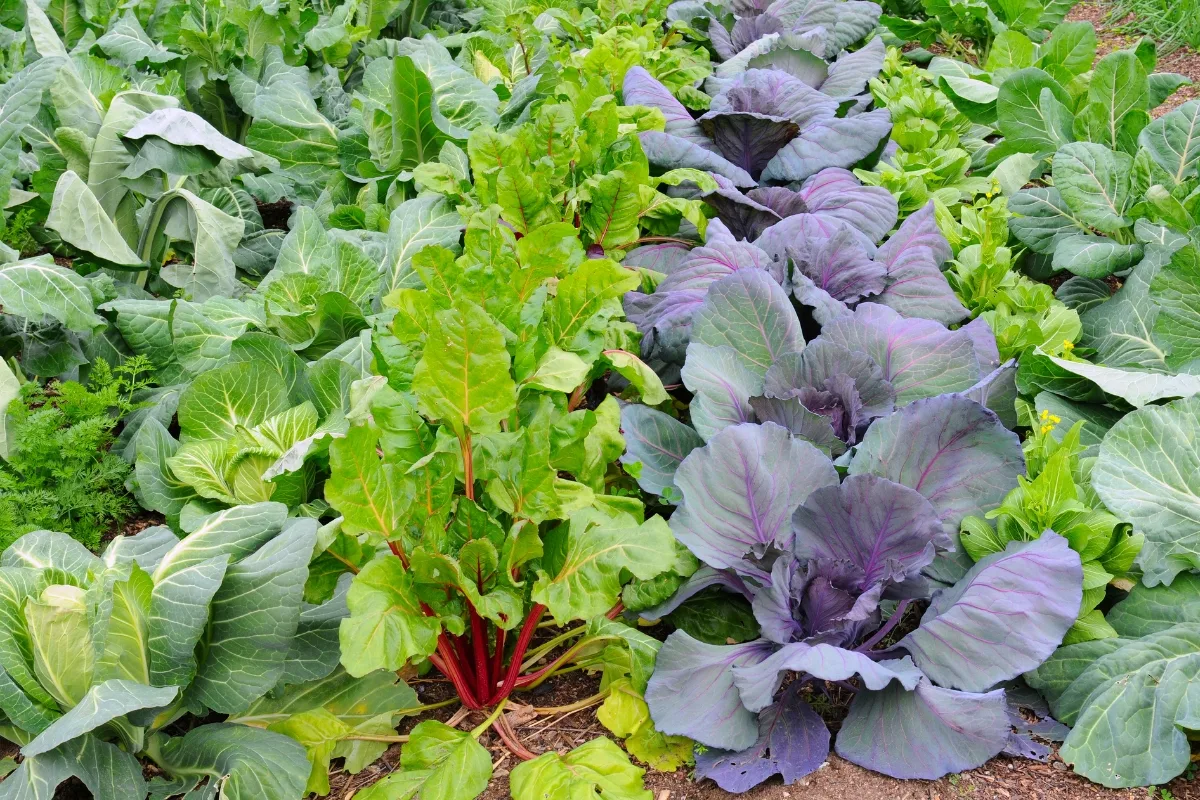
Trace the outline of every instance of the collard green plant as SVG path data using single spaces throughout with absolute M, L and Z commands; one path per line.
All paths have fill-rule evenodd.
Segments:
M 1071 645 L 1063 648 L 1026 679 L 1046 696 L 1056 717 L 1073 727 L 1060 750 L 1061 757 L 1088 779 L 1110 787 L 1129 787 L 1165 783 L 1183 772 L 1191 761 L 1186 731 L 1194 730 L 1197 724 L 1187 696 L 1194 686 L 1200 633 L 1195 623 L 1196 599 L 1200 587 L 1195 574 L 1180 574 L 1169 586 L 1136 586 L 1127 598 L 1109 610 L 1108 618 L 1119 637 Z

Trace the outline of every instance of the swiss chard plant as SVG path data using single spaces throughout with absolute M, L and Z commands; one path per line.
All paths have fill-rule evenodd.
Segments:
M 416 695 L 390 672 L 353 680 L 338 668 L 336 647 L 329 646 L 346 611 L 345 588 L 325 606 L 307 606 L 301 598 L 318 532 L 314 520 L 288 519 L 285 505 L 263 502 L 188 520 L 182 540 L 166 527 L 152 527 L 133 537 L 117 537 L 98 558 L 64 534 L 41 530 L 24 536 L 0 556 L 0 599 L 4 632 L 0 656 L 0 734 L 21 747 L 24 760 L 0 786 L 0 798 L 50 798 L 61 781 L 77 776 L 101 800 L 118 800 L 199 792 L 209 796 L 295 800 L 308 789 L 326 792 L 329 756 L 344 754 L 357 769 L 382 752 L 379 730 L 390 733 L 395 716 L 417 710 Z M 181 736 L 174 724 L 188 715 L 229 714 L 231 720 L 194 726 Z M 154 762 L 160 774 L 146 782 L 138 757 Z

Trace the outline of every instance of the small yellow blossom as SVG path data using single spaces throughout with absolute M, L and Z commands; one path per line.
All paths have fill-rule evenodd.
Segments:
M 1072 351 L 1075 346 L 1070 340 L 1064 340 L 1062 344 L 1063 350 L 1068 353 Z

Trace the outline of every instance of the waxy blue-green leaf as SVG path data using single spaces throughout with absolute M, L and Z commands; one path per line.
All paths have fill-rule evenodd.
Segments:
M 174 686 L 158 688 L 127 680 L 112 679 L 92 687 L 77 705 L 57 720 L 21 749 L 24 756 L 33 757 L 49 751 L 67 742 L 134 711 L 166 705 L 177 695 L 179 689 Z
M 1111 150 L 1103 145 L 1088 142 L 1068 143 L 1056 152 L 1053 159 L 1053 173 L 1055 185 L 1068 208 L 1089 226 L 1108 233 L 1113 233 L 1132 224 L 1126 213 L 1130 199 L 1129 176 L 1132 171 L 1133 159 L 1127 154 Z
M 103 324 L 103 319 L 95 313 L 96 299 L 87 281 L 72 270 L 56 265 L 48 256 L 13 262 L 0 265 L 0 304 L 6 312 L 33 321 L 40 321 L 44 317 L 49 317 L 61 323 L 69 330 L 80 333 L 89 333 Z
M 161 750 L 161 764 L 169 774 L 206 775 L 212 780 L 219 782 L 222 800 L 292 800 L 303 796 L 309 765 L 303 746 L 285 735 L 246 726 L 224 723 L 204 725 L 193 729 L 182 737 L 169 740 Z

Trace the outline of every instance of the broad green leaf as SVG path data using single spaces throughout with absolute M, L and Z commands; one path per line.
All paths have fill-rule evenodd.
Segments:
M 401 466 L 380 459 L 376 452 L 380 431 L 372 426 L 355 426 L 350 429 L 345 437 L 331 442 L 329 448 L 331 475 L 325 486 L 325 499 L 344 516 L 343 529 L 352 534 L 366 533 L 384 540 L 400 535 L 415 494 L 415 483 L 405 475 Z
M 516 765 L 511 774 L 510 783 L 513 800 L 569 800 L 581 797 L 601 796 L 608 800 L 650 800 L 654 794 L 643 787 L 644 770 L 631 764 L 627 755 L 609 739 L 600 737 L 576 748 L 565 755 L 546 753 L 533 760 Z
M 1107 612 L 1108 621 L 1119 635 L 1129 638 L 1138 638 L 1170 629 L 1177 624 L 1194 621 L 1200 611 L 1200 575 L 1193 573 L 1181 573 L 1168 585 L 1149 587 L 1140 584 L 1133 587 L 1128 596 Z
M 220 587 L 228 566 L 229 554 L 219 554 L 201 561 L 192 561 L 157 578 L 152 592 L 147 627 L 151 679 L 152 683 L 185 686 L 191 683 L 196 671 L 195 649 L 208 624 L 211 601 Z
M 149 685 L 151 681 L 148 618 L 152 601 L 153 581 L 143 569 L 135 563 L 130 563 L 129 578 L 114 582 L 111 589 L 112 608 L 108 616 L 103 650 L 96 667 L 96 680 L 121 679 Z M 173 543 L 179 541 L 165 529 Z M 128 538 L 114 541 L 130 541 Z
M 343 665 L 352 676 L 362 676 L 379 669 L 398 670 L 411 659 L 425 657 L 436 651 L 441 625 L 437 618 L 425 616 L 416 597 L 412 575 L 395 555 L 387 554 L 378 557 L 365 566 L 354 579 L 347 600 L 351 616 L 341 622 L 340 636 Z
M 1010 218 L 1009 225 L 1012 234 L 1036 253 L 1053 254 L 1058 242 L 1066 238 L 1090 232 L 1088 225 L 1067 206 L 1058 189 L 1053 187 L 1047 188 L 1037 187 L 1020 191 L 1011 197 L 1008 208 L 1015 214 Z
M 38 681 L 32 668 L 33 660 L 32 645 L 24 612 L 25 603 L 28 598 L 39 596 L 46 585 L 43 569 L 15 568 L 6 565 L 0 572 L 0 667 L 6 672 L 9 679 L 16 684 L 22 697 L 26 695 L 35 703 L 48 709 L 53 708 L 54 700 Z
M 37 756 L 134 711 L 166 705 L 172 701 L 178 692 L 178 688 L 174 686 L 158 688 L 127 680 L 111 679 L 92 687 L 74 707 L 22 748 L 22 753 L 27 757 Z
M 463 219 L 445 198 L 437 194 L 427 193 L 401 203 L 391 214 L 383 281 L 381 292 L 385 294 L 397 288 L 419 286 L 419 280 L 412 269 L 412 260 L 416 253 L 428 246 L 437 245 L 457 251 L 464 224 Z
M 155 213 L 161 213 L 163 228 L 172 239 L 190 241 L 192 245 L 192 263 L 175 262 L 162 266 L 160 276 L 171 285 L 181 289 L 192 299 L 203 300 L 215 296 L 231 295 L 236 287 L 236 269 L 233 259 L 233 254 L 242 238 L 245 226 L 244 220 L 230 215 L 186 189 L 177 189 L 156 202 L 162 209 L 155 208 Z
M 447 139 L 446 123 L 433 100 L 433 91 L 428 77 L 418 69 L 409 56 L 398 56 L 392 60 L 389 106 L 390 118 L 390 149 L 384 169 L 389 172 L 409 170 L 421 163 L 435 161 L 442 146 Z
M 1197 293 L 1200 288 L 1200 251 L 1194 245 L 1187 245 L 1172 255 L 1169 262 L 1159 268 L 1150 283 L 1150 297 L 1157 312 L 1152 328 L 1153 338 L 1158 345 L 1167 351 L 1166 364 L 1174 368 L 1180 368 L 1200 356 L 1200 305 Z
M 1041 47 L 1038 54 L 1039 65 L 1045 67 L 1052 65 L 1061 68 L 1071 75 L 1080 75 L 1091 69 L 1095 58 L 1097 39 L 1093 24 L 1082 22 L 1060 23 L 1054 27 L 1048 40 Z
M 145 92 L 130 91 L 117 94 L 110 103 L 92 149 L 88 172 L 88 185 L 106 213 L 116 223 L 118 228 L 127 239 L 137 235 L 139 226 L 134 216 L 136 205 L 128 188 L 121 177 L 134 158 L 121 138 L 141 119 L 153 111 L 178 105 L 177 98 Z
M 631 518 L 612 520 L 593 510 L 587 509 L 573 514 L 569 523 L 561 526 L 551 535 L 565 539 L 561 545 L 562 561 L 553 575 L 540 570 L 532 594 L 533 601 L 545 605 L 558 624 L 604 614 L 620 597 L 622 569 L 639 578 L 648 579 L 672 567 L 675 561 L 674 538 L 664 520 L 657 516 L 639 525 Z
M 232 438 L 239 426 L 252 427 L 288 408 L 287 388 L 278 373 L 258 363 L 241 362 L 227 365 L 200 375 L 181 395 L 178 412 L 181 440 L 224 440 Z
M 596 357 L 602 348 L 602 332 L 612 314 L 619 313 L 619 304 L 610 314 L 611 301 L 623 296 L 625 292 L 637 288 L 640 280 L 636 272 L 625 268 L 608 259 L 592 259 L 585 262 L 571 274 L 559 281 L 555 298 L 547 303 L 545 324 L 550 342 L 562 349 L 578 353 L 586 359 Z
M 1147 586 L 1169 583 L 1181 572 L 1200 568 L 1200 531 L 1193 521 L 1200 516 L 1200 455 L 1189 445 L 1200 432 L 1200 398 L 1193 396 L 1162 406 L 1149 406 L 1128 414 L 1109 431 L 1100 447 L 1098 459 L 1092 471 L 1092 483 L 1107 508 L 1147 537 L 1138 559 Z
M 155 64 L 163 64 L 181 57 L 149 37 L 135 15 L 131 10 L 125 12 L 96 42 L 97 46 L 107 54 L 128 67 L 134 67 L 138 62 L 145 60 Z
M 1200 676 L 1200 625 L 1184 624 L 1130 643 L 1100 658 L 1080 674 L 1059 699 L 1055 714 L 1074 726 L 1059 751 L 1062 758 L 1088 779 L 1112 788 L 1163 784 L 1182 772 L 1190 762 L 1190 746 L 1184 730 L 1196 726 L 1194 699 L 1189 688 Z
M 1071 141 L 1072 115 L 1070 109 L 1072 102 L 1065 89 L 1045 72 L 1036 68 L 1026 68 L 1014 73 L 1001 85 L 997 99 L 997 125 L 1006 138 L 1006 143 L 1019 152 L 1048 153 Z
M 1197 177 L 1200 160 L 1200 101 L 1192 99 L 1147 125 L 1139 135 L 1139 144 L 1148 151 L 1154 162 L 1169 174 L 1176 183 Z
M 515 406 L 515 385 L 509 371 L 510 359 L 503 337 L 492 318 L 475 303 L 459 300 L 450 308 L 436 313 L 436 322 L 414 374 L 413 390 L 423 415 L 448 424 L 461 439 L 471 432 L 486 432 L 495 430 L 500 420 L 507 416 Z
M 533 374 L 525 380 L 523 386 L 551 391 L 570 393 L 582 383 L 590 371 L 590 365 L 577 355 L 552 346 L 540 359 Z
M 98 201 L 84 182 L 73 171 L 67 171 L 59 179 L 46 225 L 56 231 L 66 241 L 106 261 L 128 266 L 140 266 L 144 262 L 129 246 L 122 237 L 116 226 L 104 212 Z
M 224 723 L 204 725 L 193 729 L 182 737 L 170 740 L 161 749 L 161 764 L 168 774 L 203 775 L 219 782 L 222 800 L 294 800 L 304 795 L 309 766 L 303 746 L 285 735 L 240 725 Z
M 43 590 L 39 597 L 26 599 L 24 611 L 32 648 L 34 672 L 40 683 L 63 709 L 70 709 L 83 700 L 92 683 L 95 658 L 90 630 L 89 612 L 84 591 L 75 586 L 53 585 Z
M 694 743 L 686 737 L 662 734 L 655 727 L 647 705 L 641 694 L 632 688 L 627 680 L 623 679 L 611 685 L 609 696 L 597 710 L 596 717 L 610 732 L 624 740 L 624 746 L 629 753 L 656 771 L 673 772 L 691 761 Z
M 1055 246 L 1052 264 L 1054 270 L 1067 270 L 1075 274 L 1091 278 L 1102 278 L 1128 269 L 1143 256 L 1143 248 L 1140 243 L 1122 244 L 1106 237 L 1084 234 L 1077 234 L 1059 240 Z
M 20 395 L 20 383 L 6 361 L 0 359 L 0 459 L 7 460 L 10 452 L 10 443 L 8 433 L 9 426 L 8 419 L 8 409 L 13 400 Z
M 1125 214 L 1130 200 L 1129 176 L 1132 171 L 1133 159 L 1127 154 L 1113 151 L 1099 144 L 1081 142 L 1068 144 L 1058 150 L 1053 159 L 1053 174 L 1056 187 L 1070 210 L 1090 226 L 1105 232 L 1113 233 L 1130 225 L 1132 221 Z
M 12 76 L 0 87 L 0 208 L 8 204 L 11 180 L 17 168 L 22 149 L 21 136 L 24 130 L 34 119 L 41 107 L 42 94 L 64 65 L 62 57 L 42 57 Z
M 632 384 L 640 393 L 643 403 L 653 406 L 666 402 L 669 398 L 658 375 L 644 362 L 633 354 L 623 350 L 605 350 L 604 356 L 616 371 Z
M 1122 50 L 1106 55 L 1095 65 L 1088 90 L 1088 101 L 1099 105 L 1105 111 L 1102 118 L 1107 134 L 1106 140 L 1115 144 L 1119 140 L 1121 120 L 1131 112 L 1149 110 L 1148 102 L 1149 90 L 1146 70 L 1132 51 Z
M 135 438 L 135 472 L 136 480 L 135 495 L 146 508 L 158 511 L 171 518 L 177 518 L 185 504 L 197 495 L 193 488 L 180 480 L 170 470 L 169 459 L 177 453 L 180 445 L 157 418 L 151 418 L 144 421 Z
M 226 713 L 241 711 L 276 685 L 298 625 L 304 584 L 308 576 L 308 565 L 316 541 L 317 521 L 310 519 L 299 519 L 291 522 L 282 532 L 251 555 L 229 566 L 220 588 L 212 599 L 205 648 L 188 695 L 211 709 Z
M 427 720 L 414 728 L 401 754 L 401 768 L 373 785 L 355 794 L 355 800 L 410 800 L 418 797 L 422 800 L 472 800 L 486 789 L 492 773 L 490 754 L 469 733 L 454 729 L 436 720 Z
M 86 735 L 68 742 L 49 752 L 25 760 L 0 786 L 0 797 L 24 800 L 52 800 L 60 783 L 70 777 L 77 777 L 96 800 L 120 800 L 145 797 L 146 785 L 141 773 L 141 766 L 133 755 L 93 735 Z
M 94 312 L 95 298 L 86 280 L 73 271 L 57 265 L 47 256 L 0 265 L 0 304 L 6 312 L 33 321 L 39 321 L 44 317 L 50 317 L 61 323 L 69 330 L 80 333 L 90 333 L 103 324 L 103 319 Z

